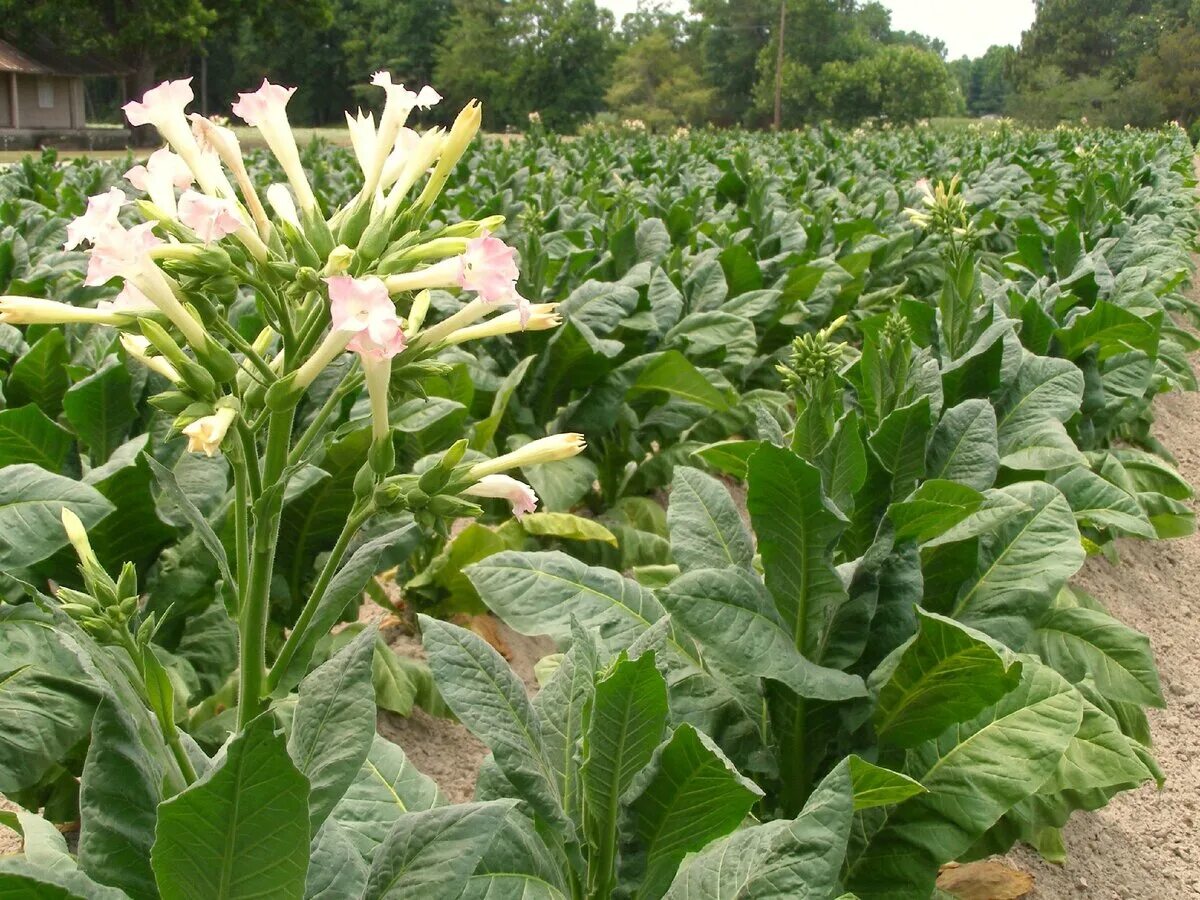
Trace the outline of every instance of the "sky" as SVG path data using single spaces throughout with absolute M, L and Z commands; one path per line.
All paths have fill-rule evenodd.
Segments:
M 973 57 L 981 56 L 991 44 L 1018 44 L 1023 30 L 1027 29 L 1034 19 L 1034 0 L 881 0 L 892 12 L 893 27 L 899 30 L 912 30 L 942 39 L 947 45 L 950 59 L 966 55 Z M 623 15 L 636 9 L 637 0 L 598 0 L 599 4 L 614 11 L 618 23 Z M 673 0 L 673 5 L 680 9 L 687 9 L 687 0 Z

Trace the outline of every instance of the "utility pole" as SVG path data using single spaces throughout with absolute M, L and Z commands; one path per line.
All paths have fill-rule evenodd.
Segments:
M 782 122 L 782 101 L 784 42 L 785 33 L 787 0 L 780 0 L 780 14 L 777 41 L 774 93 L 774 113 L 773 130 L 778 132 L 781 128 Z

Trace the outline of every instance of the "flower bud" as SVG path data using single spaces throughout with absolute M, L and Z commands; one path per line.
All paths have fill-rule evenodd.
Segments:
M 501 473 L 511 469 L 557 461 L 573 457 L 586 449 L 586 443 L 582 434 L 574 433 L 563 433 L 532 441 L 519 449 L 488 461 L 477 464 L 468 471 L 467 476 L 471 481 L 478 481 L 490 474 Z
M 355 259 L 356 251 L 343 244 L 334 248 L 328 257 L 323 274 L 327 276 L 332 276 L 346 273 Z

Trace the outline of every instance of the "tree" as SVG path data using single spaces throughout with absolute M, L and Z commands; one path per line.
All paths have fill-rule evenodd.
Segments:
M 192 54 L 206 38 L 218 31 L 241 24 L 261 23 L 272 15 L 287 20 L 290 29 L 301 31 L 328 16 L 328 0 L 290 0 L 284 3 L 271 3 L 264 0 L 134 0 L 125 3 L 114 0 L 54 0 L 50 2 L 31 2 L 27 0 L 0 0 L 0 35 L 26 47 L 47 44 L 67 52 L 98 53 L 128 67 L 132 75 L 127 81 L 128 99 L 137 98 L 165 76 L 183 73 Z
M 1163 35 L 1155 51 L 1142 59 L 1137 80 L 1151 89 L 1161 105 L 1167 119 L 1177 120 L 1189 128 L 1200 119 L 1200 30 L 1189 25 L 1172 34 Z
M 614 80 L 606 95 L 607 105 L 623 118 L 642 120 L 651 130 L 662 131 L 683 124 L 699 124 L 707 118 L 714 94 L 713 89 L 705 86 L 698 72 L 687 62 L 681 49 L 673 45 L 668 34 L 656 30 L 640 39 L 623 53 L 614 63 Z
M 503 0 L 455 0 L 452 24 L 437 52 L 435 71 L 436 84 L 454 109 L 474 97 L 482 101 L 485 128 L 495 129 L 516 121 L 519 110 L 515 95 L 515 41 L 516 28 L 509 4 Z

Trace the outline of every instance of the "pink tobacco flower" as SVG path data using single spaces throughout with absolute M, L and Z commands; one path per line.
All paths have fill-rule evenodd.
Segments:
M 337 276 L 326 279 L 329 286 L 332 326 L 334 330 L 353 334 L 346 348 L 359 353 L 366 359 L 380 360 L 392 358 L 405 348 L 405 338 L 402 323 L 382 281 L 376 277 L 356 278 L 345 276 Z
M 232 111 L 251 126 L 261 127 L 285 111 L 286 106 L 296 89 L 273 84 L 265 79 L 260 88 L 253 92 L 239 94 L 239 100 L 232 105 Z
M 486 303 L 505 303 L 514 302 L 515 284 L 519 276 L 519 271 L 515 261 L 515 249 L 485 232 L 481 237 L 468 241 L 464 252 L 458 259 L 459 267 L 456 280 L 463 289 L 476 292 Z
M 107 232 L 114 229 L 122 230 L 117 218 L 121 207 L 127 203 L 126 195 L 118 188 L 112 187 L 105 193 L 89 197 L 86 212 L 67 225 L 67 240 L 64 244 L 64 249 L 70 250 L 75 248 L 85 241 L 96 243 Z
M 155 205 L 173 215 L 176 209 L 175 191 L 188 189 L 194 181 L 194 177 L 190 169 L 180 156 L 172 152 L 169 148 L 163 147 L 151 154 L 146 165 L 137 165 L 126 172 L 124 176 L 133 187 L 148 194 Z
M 197 234 L 206 245 L 236 232 L 242 227 L 243 223 L 232 203 L 226 200 L 211 197 L 192 191 L 186 191 L 179 200 L 179 217 L 181 222 Z
M 151 248 L 164 242 L 151 232 L 156 223 L 146 222 L 127 230 L 117 225 L 98 236 L 94 243 L 84 284 L 90 286 L 96 286 L 104 284 L 114 277 L 123 276 L 139 265 Z
M 467 488 L 464 493 L 474 497 L 504 499 L 510 503 L 514 515 L 518 516 L 536 511 L 538 500 L 537 495 L 529 485 L 507 475 L 501 474 L 490 474 L 484 476 L 475 484 Z
M 183 116 L 185 108 L 195 97 L 190 85 L 191 77 L 185 79 L 165 82 L 147 91 L 141 101 L 132 101 L 122 106 L 130 124 L 134 126 L 153 125 L 161 129 L 161 123 L 169 119 Z

